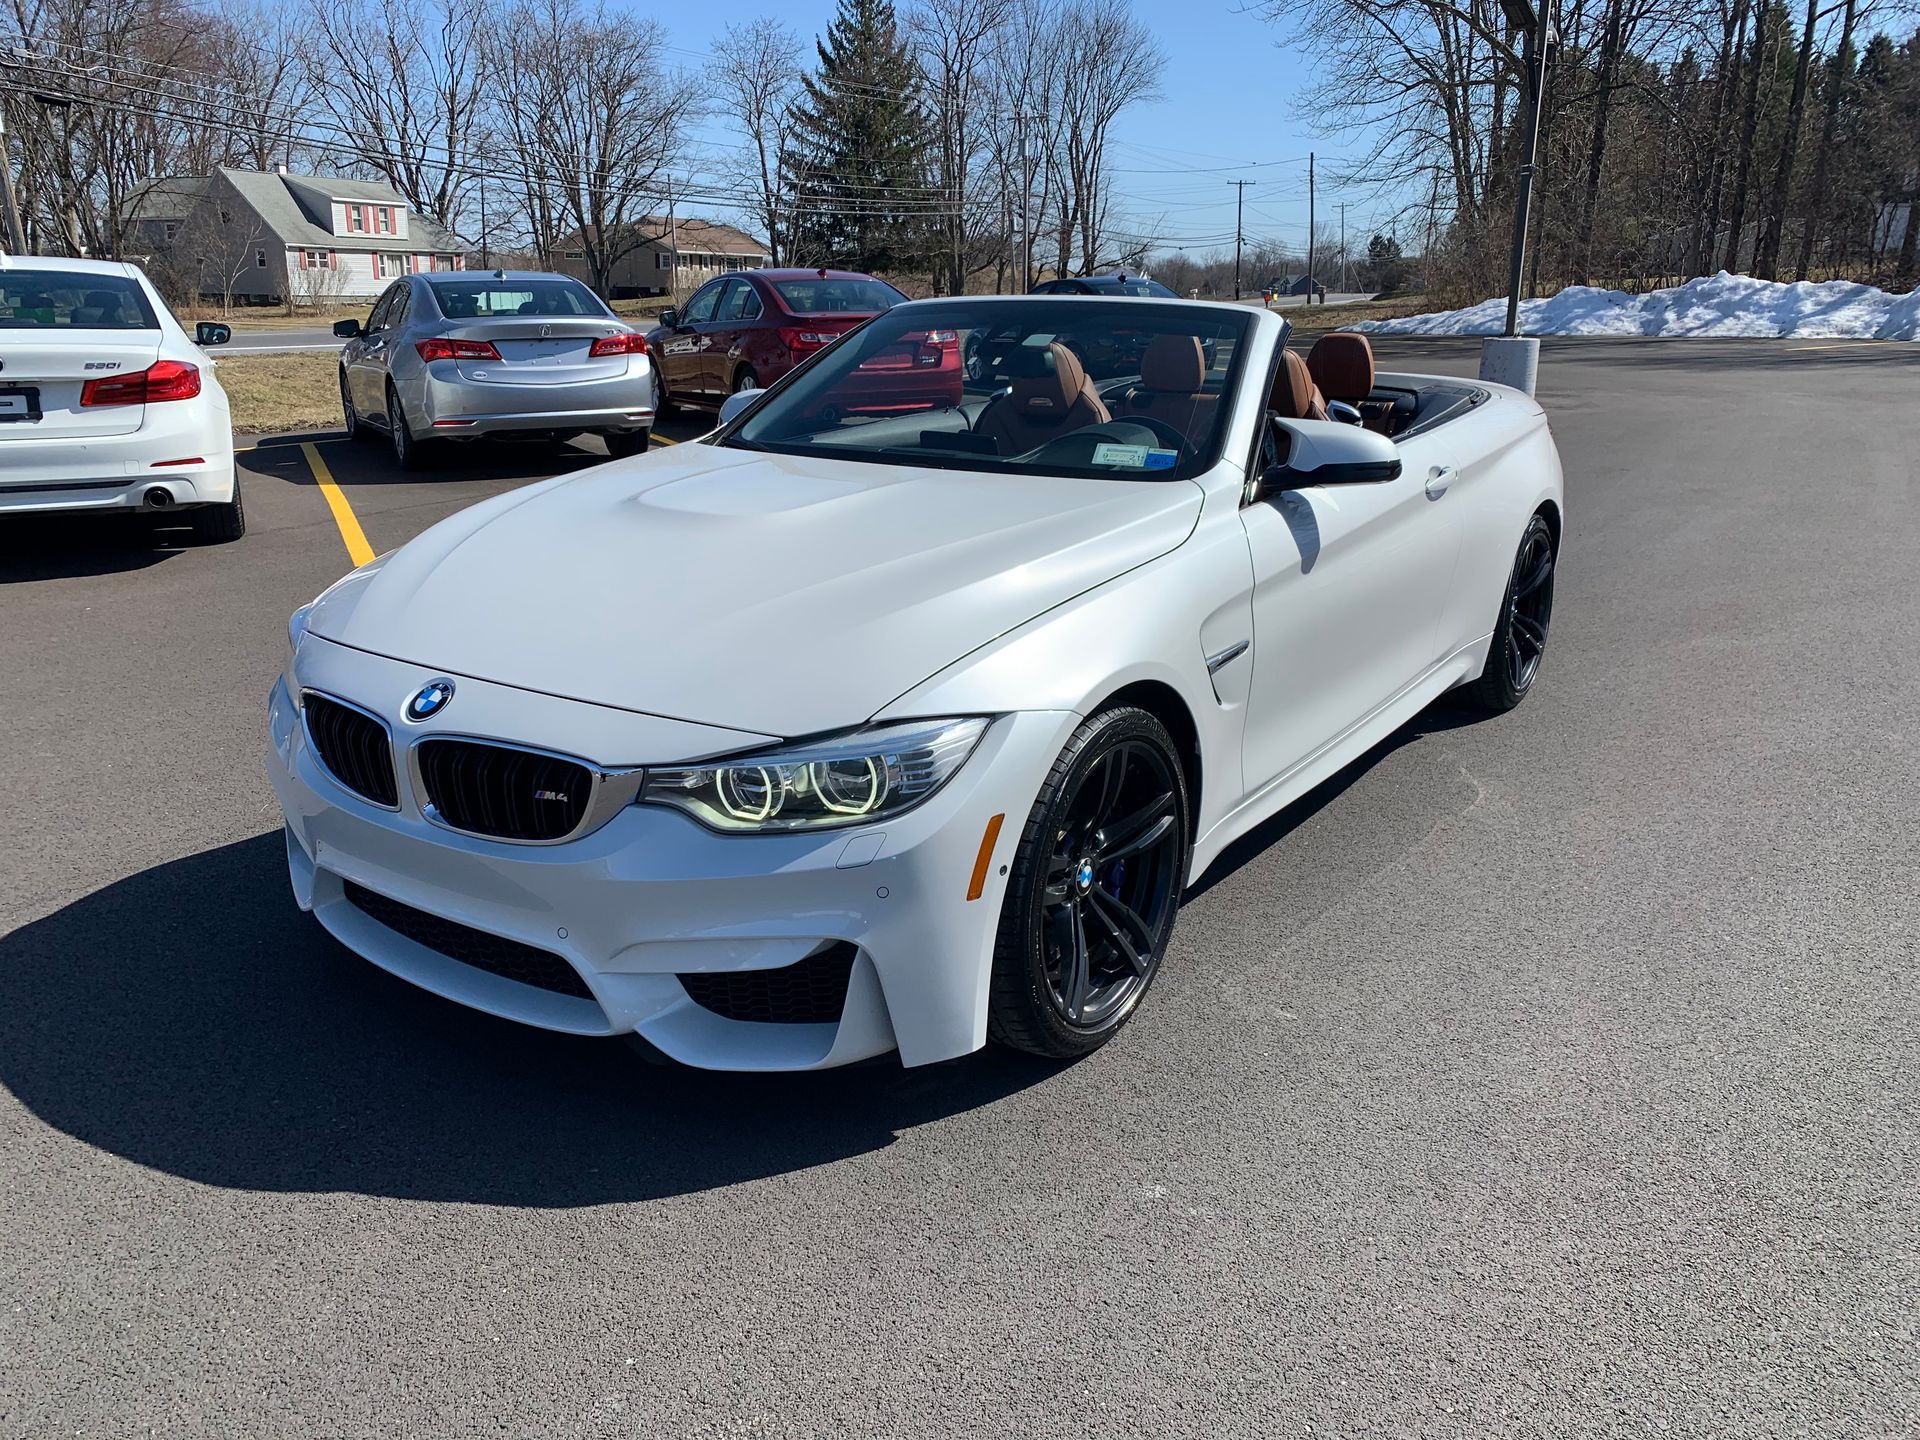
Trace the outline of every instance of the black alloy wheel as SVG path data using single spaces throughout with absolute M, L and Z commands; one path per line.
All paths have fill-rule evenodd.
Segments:
M 1008 885 L 996 949 L 989 1028 L 993 1038 L 1020 1049 L 1061 1059 L 1085 1054 L 1111 1038 L 1135 1010 L 1156 975 L 1175 922 L 1189 854 L 1185 782 L 1170 736 L 1156 718 L 1141 709 L 1117 708 L 1082 723 L 1050 774 L 1026 826 Z
M 1536 513 L 1523 534 L 1492 639 L 1483 674 L 1467 689 L 1470 697 L 1489 712 L 1512 710 L 1525 697 L 1538 676 L 1546 648 L 1553 609 L 1556 555 L 1552 532 L 1544 517 Z

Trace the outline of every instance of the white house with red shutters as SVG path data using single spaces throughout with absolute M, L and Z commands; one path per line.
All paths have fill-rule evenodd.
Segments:
M 464 268 L 464 248 L 451 232 L 411 207 L 391 186 L 378 182 L 327 176 L 221 169 L 204 178 L 170 181 L 163 194 L 141 208 L 140 229 L 180 288 L 239 304 L 316 304 L 373 299 L 395 278 L 410 273 Z

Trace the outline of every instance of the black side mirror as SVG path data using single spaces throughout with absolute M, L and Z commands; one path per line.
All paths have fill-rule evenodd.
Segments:
M 195 343 L 203 347 L 228 343 L 231 338 L 231 327 L 223 323 L 202 321 L 195 325 Z
M 679 329 L 680 315 L 678 309 L 670 307 L 662 311 L 659 317 L 661 326 L 669 330 Z
M 1312 486 L 1384 483 L 1400 478 L 1402 463 L 1395 443 L 1387 436 L 1339 421 L 1270 420 L 1286 460 L 1266 468 L 1260 478 L 1260 495 L 1268 498 L 1282 491 Z
M 334 322 L 331 328 L 335 337 L 349 340 L 362 337 L 365 332 L 360 321 L 353 319 L 347 319 Z

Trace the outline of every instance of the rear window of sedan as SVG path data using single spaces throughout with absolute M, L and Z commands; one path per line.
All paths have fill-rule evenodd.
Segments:
M 788 311 L 796 315 L 821 315 L 839 313 L 869 314 L 886 311 L 906 300 L 905 295 L 881 281 L 869 278 L 826 278 L 821 279 L 783 280 L 770 282 Z
M 9 269 L 0 273 L 0 329 L 61 329 L 150 330 L 159 328 L 156 316 L 141 287 L 132 278 L 50 270 Z
M 509 278 L 435 283 L 431 288 L 441 312 L 449 319 L 486 318 L 530 315 L 541 316 L 606 318 L 610 313 L 593 292 L 579 282 L 562 278 L 518 279 Z

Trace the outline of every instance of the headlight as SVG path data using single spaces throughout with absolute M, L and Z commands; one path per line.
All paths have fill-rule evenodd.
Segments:
M 288 658 L 290 663 L 308 629 L 308 622 L 313 607 L 311 603 L 292 611 L 288 621 Z
M 959 769 L 977 745 L 990 722 L 978 717 L 906 722 L 877 727 L 816 744 L 757 754 L 704 766 L 650 770 L 639 802 L 674 806 L 711 828 L 736 833 L 769 833 L 813 830 L 869 823 L 896 815 L 928 799 Z

